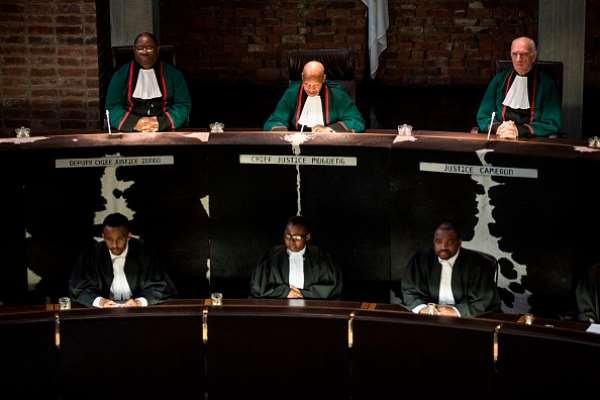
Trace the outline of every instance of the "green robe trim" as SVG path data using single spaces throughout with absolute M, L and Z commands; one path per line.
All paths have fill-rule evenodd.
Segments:
M 519 131 L 519 136 L 530 136 L 530 130 L 524 125 L 529 125 L 533 131 L 533 136 L 542 137 L 546 137 L 559 132 L 561 124 L 561 108 L 559 95 L 552 79 L 542 72 L 537 70 L 538 77 L 535 89 L 534 107 L 535 106 L 533 121 L 527 124 L 516 124 Z M 503 103 L 505 96 L 505 87 L 508 76 L 514 72 L 513 68 L 501 72 L 494 77 L 488 86 L 483 98 L 477 114 L 477 125 L 481 133 L 487 133 L 492 112 L 496 113 L 492 132 L 494 132 L 498 125 L 503 122 Z M 532 81 L 536 72 L 536 67 L 528 74 L 528 81 Z M 530 86 L 530 94 L 532 89 Z
M 363 132 L 365 128 L 364 120 L 360 112 L 354 104 L 351 98 L 343 88 L 334 82 L 328 82 L 323 85 L 322 93 L 326 86 L 329 90 L 329 126 L 336 131 L 344 131 Z M 302 82 L 293 82 L 285 92 L 274 111 L 265 123 L 263 129 L 265 131 L 278 130 L 296 130 L 296 120 L 298 112 L 298 96 Z M 324 96 L 320 95 L 323 102 Z M 323 114 L 325 119 L 325 111 Z

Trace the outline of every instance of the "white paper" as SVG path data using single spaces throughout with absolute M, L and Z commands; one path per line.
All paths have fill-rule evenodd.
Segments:
M 200 140 L 202 142 L 208 142 L 210 134 L 210 132 L 194 132 L 192 133 L 186 134 L 185 137 L 188 137 Z
M 407 141 L 416 141 L 417 139 L 416 137 L 412 136 L 397 135 L 393 141 L 393 143 L 395 143 Z
M 600 324 L 597 324 L 593 323 L 588 327 L 589 328 L 585 331 L 591 333 L 600 334 Z

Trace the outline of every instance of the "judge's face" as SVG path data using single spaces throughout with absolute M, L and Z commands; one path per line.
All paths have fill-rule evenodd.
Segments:
M 513 66 L 516 72 L 520 75 L 525 75 L 532 69 L 536 59 L 536 51 L 533 44 L 530 40 L 521 38 L 514 41 L 511 46 L 511 58 Z
M 133 47 L 134 57 L 137 63 L 141 65 L 143 69 L 148 69 L 153 67 L 157 60 L 159 51 L 158 47 L 156 43 L 152 38 L 148 36 L 143 35 L 138 38 Z
M 112 254 L 117 256 L 122 254 L 126 248 L 130 235 L 128 229 L 124 227 L 114 227 L 106 226 L 103 230 L 103 238 L 108 248 Z
M 290 224 L 286 226 L 283 237 L 284 243 L 287 249 L 294 252 L 297 252 L 302 250 L 310 239 L 310 233 L 306 232 L 306 228 L 302 226 L 294 225 Z
M 434 238 L 433 242 L 435 254 L 441 259 L 445 260 L 449 259 L 455 255 L 460 247 L 461 242 L 457 234 L 454 230 L 442 229 L 437 229 L 434 234 Z

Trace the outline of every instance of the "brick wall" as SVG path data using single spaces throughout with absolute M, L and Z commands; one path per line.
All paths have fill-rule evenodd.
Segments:
M 256 1 L 224 0 L 208 2 L 178 1 L 179 7 L 173 7 L 173 1 L 163 0 L 160 4 L 160 27 L 162 42 L 177 44 L 179 64 L 191 75 L 206 79 L 254 80 L 267 82 L 278 81 L 282 82 L 287 79 L 286 50 L 300 48 L 354 47 L 358 55 L 357 79 L 364 79 L 366 52 L 366 9 L 361 0 L 313 1 Z M 485 85 L 492 75 L 494 59 L 508 56 L 511 40 L 518 35 L 537 36 L 537 0 L 472 1 L 468 0 L 389 0 L 390 26 L 388 33 L 388 49 L 382 57 L 378 79 L 386 83 L 428 85 L 468 84 Z
M 273 82 L 287 80 L 287 51 L 291 49 L 313 48 L 350 47 L 356 49 L 358 55 L 365 54 L 366 37 L 365 28 L 365 8 L 361 0 L 312 1 L 304 0 L 296 1 L 220 0 L 208 2 L 189 0 L 175 2 L 179 7 L 173 7 L 173 1 L 161 0 L 160 5 L 160 30 L 162 43 L 176 44 L 178 64 L 196 79 L 213 80 Z M 357 77 L 364 75 L 365 59 L 358 56 L 357 65 Z
M 96 0 L 65 1 L 57 0 L 35 1 L 2 0 L 0 4 L 0 90 L 1 104 L 0 127 L 4 131 L 10 131 L 14 128 L 22 125 L 30 127 L 35 131 L 58 129 L 86 129 L 99 127 L 99 80 L 97 34 Z M 101 7 L 106 15 L 108 5 Z M 107 3 L 99 0 L 99 4 Z

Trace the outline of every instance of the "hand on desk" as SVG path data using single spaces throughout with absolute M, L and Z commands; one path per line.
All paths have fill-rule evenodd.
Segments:
M 418 314 L 433 315 L 440 315 L 453 317 L 457 317 L 459 316 L 457 312 L 453 307 L 445 305 L 435 304 L 435 306 L 432 302 L 431 306 L 435 308 L 432 311 L 429 307 L 425 307 L 420 310 Z
M 504 121 L 497 129 L 496 133 L 499 137 L 507 139 L 514 139 L 518 137 L 518 130 L 514 122 L 515 121 Z
M 159 127 L 159 125 L 157 117 L 141 117 L 137 122 L 133 129 L 136 131 L 141 132 L 157 132 Z
M 297 288 L 291 285 L 290 286 L 290 290 L 288 294 L 287 298 L 303 298 L 303 296 L 300 290 L 300 289 Z
M 138 300 L 134 299 L 130 299 L 123 303 L 118 303 L 112 300 L 103 298 L 99 301 L 99 307 L 102 308 L 108 308 L 131 307 L 142 307 L 142 303 Z
M 317 133 L 335 133 L 335 132 L 332 128 L 325 126 L 319 125 L 317 125 L 312 127 L 312 132 Z

